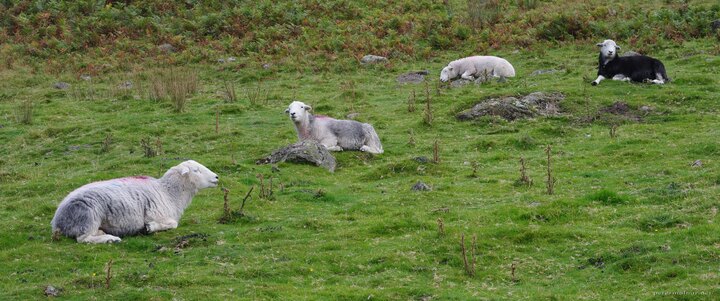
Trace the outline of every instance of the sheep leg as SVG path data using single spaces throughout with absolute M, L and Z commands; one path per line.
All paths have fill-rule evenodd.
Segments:
M 122 240 L 118 237 L 107 234 L 101 230 L 97 230 L 96 232 L 92 233 L 85 234 L 77 237 L 77 241 L 83 243 L 92 243 L 96 244 L 103 243 L 116 243 Z
M 664 84 L 664 82 L 663 77 L 661 73 L 656 73 L 656 79 L 652 80 L 651 82 L 655 84 Z
M 150 221 L 145 224 L 145 229 L 147 233 L 151 233 L 161 231 L 173 229 L 177 228 L 178 224 L 177 221 L 168 218 L 166 219 L 154 221 Z
M 471 80 L 469 81 L 474 81 L 475 79 L 474 77 L 470 71 L 465 71 L 461 76 L 462 79 Z
M 621 81 L 630 81 L 631 79 L 631 78 L 624 76 L 626 75 L 620 74 L 616 74 L 612 79 L 612 80 Z
M 600 82 L 601 81 L 605 79 L 605 77 L 601 75 L 598 75 L 597 79 L 590 83 L 594 86 L 599 84 Z

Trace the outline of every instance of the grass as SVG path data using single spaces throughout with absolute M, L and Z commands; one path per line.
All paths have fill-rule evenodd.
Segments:
M 289 299 L 380 300 L 557 299 L 583 300 L 654 299 L 716 299 L 720 230 L 717 212 L 720 175 L 717 169 L 720 99 L 718 92 L 720 65 L 714 36 L 667 44 L 647 53 L 663 60 L 674 82 L 661 86 L 606 81 L 596 87 L 589 86 L 596 69 L 596 48 L 591 41 L 540 44 L 527 48 L 506 47 L 492 52 L 513 62 L 518 76 L 505 82 L 438 90 L 420 84 L 397 85 L 395 76 L 411 70 L 431 70 L 431 80 L 447 62 L 473 49 L 453 51 L 425 59 L 394 60 L 383 66 L 345 66 L 314 71 L 291 65 L 264 69 L 260 64 L 188 65 L 196 76 L 196 90 L 181 111 L 167 101 L 152 101 L 153 76 L 169 70 L 133 65 L 133 72 L 101 72 L 88 83 L 69 73 L 30 72 L 35 68 L 15 61 L 11 69 L 0 70 L 0 225 L 0 299 L 40 299 L 47 284 L 62 288 L 61 297 L 69 299 Z M 85 245 L 65 237 L 53 242 L 49 223 L 59 202 L 72 190 L 88 182 L 131 175 L 159 176 L 185 158 L 197 160 L 219 174 L 228 191 L 229 212 L 238 212 L 245 194 L 255 186 L 239 217 L 223 224 L 224 194 L 219 188 L 199 192 L 174 231 L 125 238 L 119 245 Z M 255 165 L 255 160 L 297 139 L 292 124 L 282 112 L 294 98 L 312 105 L 316 113 L 340 118 L 358 112 L 357 120 L 372 123 L 382 139 L 385 153 L 377 157 L 354 152 L 336 153 L 339 167 L 334 174 L 308 164 Z M 562 116 L 507 122 L 498 118 L 462 123 L 453 116 L 485 97 L 524 94 L 536 91 L 563 92 Z M 619 100 L 637 108 L 648 105 L 653 110 L 639 122 L 624 122 L 617 136 L 611 139 L 606 122 L 585 118 Z M 468 252 L 473 237 L 477 237 L 474 277 L 466 272 L 460 242 L 463 234 Z M 18 99 L 32 99 L 32 124 L 17 121 Z M 553 195 L 546 194 L 546 145 L 552 145 Z M 527 175 L 535 185 L 517 185 L 520 158 L 524 158 Z M 260 180 L 267 186 L 271 177 L 274 186 L 272 197 L 260 198 Z M 227 86 L 244 92 L 233 103 L 225 100 Z M 129 78 L 135 88 L 116 95 L 114 88 Z M 409 188 L 420 180 L 433 187 L 431 191 L 413 192 Z M 60 79 L 71 84 L 71 90 L 59 91 L 51 86 Z M 531 76 L 538 69 L 558 69 L 566 72 Z M 409 113 L 407 98 L 415 92 L 417 109 Z M 106 290 L 106 267 L 112 259 L 111 287 Z M 431 98 L 431 125 L 426 125 L 426 98 Z M 433 158 L 436 140 L 438 163 L 416 157 Z M 699 158 L 704 164 L 699 168 L 689 166 Z

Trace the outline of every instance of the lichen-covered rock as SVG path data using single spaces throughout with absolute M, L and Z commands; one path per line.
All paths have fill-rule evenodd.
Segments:
M 325 168 L 334 173 L 336 166 L 336 161 L 334 157 L 324 146 L 313 140 L 305 140 L 300 142 L 287 146 L 272 152 L 272 154 L 264 158 L 257 160 L 255 164 L 274 164 L 282 162 L 305 163 L 311 163 Z
M 69 88 L 70 86 L 71 85 L 65 82 L 58 82 L 56 83 L 52 86 L 56 89 L 64 90 Z
M 535 92 L 519 98 L 511 96 L 486 99 L 469 109 L 459 113 L 456 117 L 461 120 L 470 120 L 485 116 L 498 116 L 509 121 L 540 116 L 550 116 L 560 114 L 559 102 L 564 99 L 564 95 L 560 93 L 553 93 Z
M 171 53 L 176 51 L 176 48 L 172 45 L 168 43 L 166 43 L 159 45 L 158 48 L 161 51 L 167 53 Z
M 367 55 L 363 57 L 360 62 L 363 64 L 370 64 L 383 63 L 387 63 L 388 61 L 389 60 L 385 57 L 374 55 Z
M 397 82 L 402 84 L 409 83 L 421 83 L 425 81 L 425 76 L 429 74 L 429 70 L 424 70 L 422 71 L 413 71 L 403 74 L 399 75 L 397 78 Z
M 419 181 L 410 189 L 413 191 L 430 191 L 431 189 L 432 188 L 428 185 L 420 181 Z

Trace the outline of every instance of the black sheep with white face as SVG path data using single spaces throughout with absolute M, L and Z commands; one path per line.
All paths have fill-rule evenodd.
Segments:
M 640 55 L 638 56 L 630 56 L 622 57 L 618 56 L 617 51 L 621 48 L 612 40 L 605 40 L 604 42 L 596 44 L 600 49 L 598 71 L 598 78 L 592 82 L 592 85 L 597 85 L 603 80 L 609 78 L 622 81 L 647 82 L 651 82 L 655 84 L 663 84 L 670 80 L 667 75 L 663 63 L 655 58 Z

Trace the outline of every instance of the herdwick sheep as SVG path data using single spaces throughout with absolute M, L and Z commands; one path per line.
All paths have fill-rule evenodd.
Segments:
M 351 120 L 340 120 L 320 115 L 312 115 L 310 106 L 298 101 L 293 101 L 285 111 L 294 123 L 299 140 L 313 139 L 317 141 L 330 151 L 357 150 L 374 154 L 383 154 L 383 149 L 380 140 L 375 130 L 372 125 Z
M 621 48 L 612 40 L 605 40 L 604 42 L 596 44 L 600 48 L 598 72 L 598 76 L 596 80 L 592 81 L 592 85 L 598 85 L 600 81 L 609 78 L 614 80 L 625 81 L 644 82 L 648 81 L 657 84 L 663 84 L 670 80 L 667 75 L 665 68 L 662 62 L 654 58 L 641 55 L 619 57 L 617 51 Z
M 463 79 L 470 80 L 474 80 L 479 77 L 484 76 L 491 76 L 500 78 L 513 77 L 515 76 L 515 71 L 512 65 L 505 59 L 493 56 L 472 56 L 453 61 L 443 68 L 441 72 L 440 79 L 443 83 L 456 78 L 459 76 Z
M 78 242 L 97 243 L 120 242 L 120 237 L 142 233 L 149 233 L 177 228 L 180 217 L 196 193 L 201 189 L 218 186 L 218 176 L 200 163 L 190 160 L 171 168 L 159 179 L 146 176 L 135 176 L 91 183 L 72 191 L 60 204 L 51 223 L 53 230 L 72 238 L 76 238 Z

